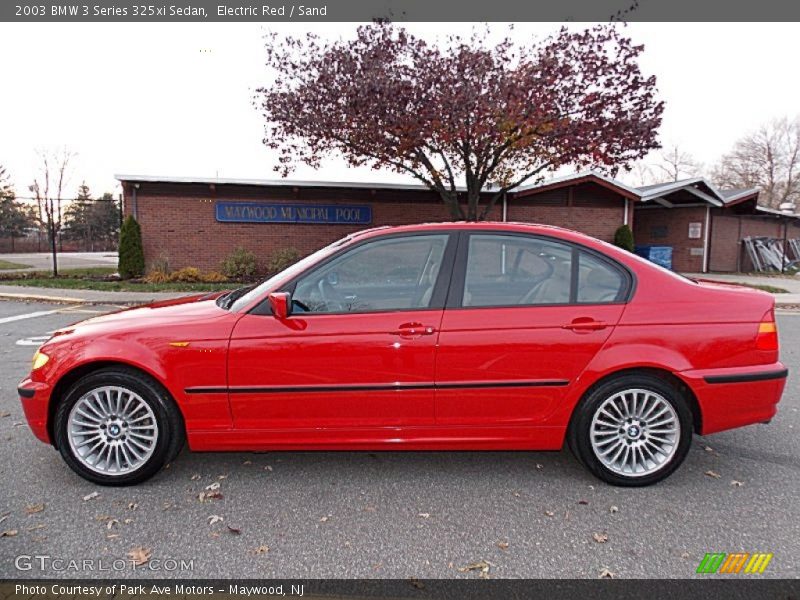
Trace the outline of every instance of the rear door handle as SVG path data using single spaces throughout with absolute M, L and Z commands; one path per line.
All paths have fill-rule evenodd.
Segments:
M 405 323 L 399 326 L 397 330 L 391 333 L 404 337 L 428 335 L 433 335 L 436 329 L 432 326 L 427 326 L 421 323 L 415 322 L 411 323 Z
M 608 324 L 602 321 L 598 321 L 590 318 L 577 318 L 570 323 L 562 326 L 562 328 L 571 330 L 577 332 L 588 332 L 602 330 L 606 328 Z

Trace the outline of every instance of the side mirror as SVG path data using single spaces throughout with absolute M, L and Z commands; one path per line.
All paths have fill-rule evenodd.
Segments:
M 291 313 L 291 294 L 287 292 L 273 292 L 268 295 L 268 299 L 273 316 L 279 319 L 285 319 L 289 317 Z

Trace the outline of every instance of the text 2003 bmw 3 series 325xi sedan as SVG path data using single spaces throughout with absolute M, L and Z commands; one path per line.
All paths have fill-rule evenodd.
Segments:
M 788 373 L 780 362 L 773 298 L 759 291 L 688 280 L 589 236 L 554 227 L 505 223 L 446 223 L 370 230 L 355 234 L 322 249 L 257 286 L 227 293 L 183 298 L 93 318 L 55 333 L 35 355 L 32 372 L 18 387 L 29 425 L 38 438 L 55 446 L 73 471 L 98 484 L 121 485 L 144 481 L 176 456 L 186 440 L 197 451 L 296 450 L 559 450 L 565 443 L 593 474 L 614 485 L 641 486 L 666 478 L 685 459 L 693 433 L 707 434 L 772 419 Z

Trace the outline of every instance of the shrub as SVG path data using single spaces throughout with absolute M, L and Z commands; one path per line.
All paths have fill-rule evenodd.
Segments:
M 255 278 L 257 271 L 257 260 L 255 254 L 243 248 L 239 247 L 234 250 L 228 257 L 223 260 L 221 267 L 222 273 L 229 278 L 244 280 L 250 280 Z
M 271 255 L 267 265 L 267 270 L 270 275 L 282 271 L 298 261 L 301 257 L 300 251 L 292 247 L 287 247 L 289 248 L 278 249 Z
M 150 266 L 150 273 L 159 272 L 165 274 L 169 274 L 171 271 L 169 259 L 168 254 L 162 253 L 154 260 L 153 260 Z
M 140 226 L 133 216 L 129 215 L 124 221 L 120 229 L 119 246 L 119 255 L 118 270 L 121 278 L 126 279 L 141 277 L 144 273 L 145 269 L 145 265 Z
M 184 282 L 189 283 L 202 281 L 201 271 L 197 268 L 193 267 L 186 267 L 176 271 L 169 275 L 169 281 L 176 282 Z
M 633 253 L 635 248 L 633 234 L 631 228 L 627 225 L 621 225 L 616 231 L 614 237 L 614 245 Z
M 170 281 L 170 275 L 160 270 L 152 270 L 148 275 L 143 278 L 143 281 L 147 283 L 165 283 Z
M 201 276 L 203 282 L 208 283 L 223 283 L 228 281 L 228 278 L 223 274 L 219 272 L 215 271 L 211 271 L 206 273 Z

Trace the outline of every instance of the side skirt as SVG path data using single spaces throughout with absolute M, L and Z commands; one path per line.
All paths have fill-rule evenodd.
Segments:
M 409 427 L 334 429 L 193 431 L 188 434 L 189 447 L 193 451 L 297 451 L 320 450 L 363 451 L 421 451 L 444 450 L 460 451 L 477 450 L 560 450 L 563 445 L 566 428 L 553 426 L 521 427 L 500 426 L 446 427 L 431 426 L 427 427 Z

